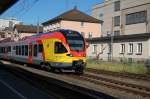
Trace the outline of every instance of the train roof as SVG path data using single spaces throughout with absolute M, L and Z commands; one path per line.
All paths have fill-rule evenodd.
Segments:
M 41 33 L 30 36 L 23 37 L 23 38 L 18 40 L 19 42 L 24 41 L 29 41 L 40 38 L 41 37 L 45 37 L 50 35 L 48 34 L 54 34 L 52 33 L 58 32 L 65 36 L 67 33 L 72 33 L 72 32 L 80 34 L 79 32 L 73 30 L 65 29 L 58 29 L 60 30 L 56 30 L 51 32 Z M 5 39 L 1 41 L 0 42 L 0 43 L 7 42 L 18 42 L 10 39 L 12 38 L 8 38 L 6 39 Z

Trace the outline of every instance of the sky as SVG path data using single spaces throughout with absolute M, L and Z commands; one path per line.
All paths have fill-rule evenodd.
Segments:
M 19 0 L 18 2 L 1 15 L 0 14 L 0 18 L 15 18 L 20 21 L 21 21 L 25 24 L 32 24 L 36 25 L 38 21 L 38 19 L 40 24 L 48 20 L 57 16 L 66 11 L 70 10 L 74 8 L 74 6 L 77 6 L 78 9 L 90 15 L 91 15 L 92 11 L 92 6 L 95 4 L 101 3 L 104 1 L 102 0 Z

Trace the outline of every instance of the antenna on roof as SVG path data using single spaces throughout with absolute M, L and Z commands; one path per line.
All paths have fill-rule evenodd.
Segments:
M 74 9 L 77 10 L 78 0 L 75 0 L 74 3 Z
M 39 18 L 38 16 L 37 25 L 37 35 L 39 32 Z

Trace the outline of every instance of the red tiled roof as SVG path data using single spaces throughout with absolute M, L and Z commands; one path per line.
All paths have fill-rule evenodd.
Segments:
M 29 25 L 22 25 L 18 24 L 14 26 L 14 29 L 18 29 L 16 30 L 20 33 L 37 33 L 37 26 Z M 39 26 L 39 32 L 43 32 L 43 27 Z
M 103 21 L 97 19 L 82 12 L 76 9 L 72 9 L 72 10 L 66 12 L 54 18 L 43 23 L 41 24 L 45 25 L 50 24 L 54 22 L 60 21 L 61 20 L 76 21 L 84 22 L 95 23 L 102 23 Z

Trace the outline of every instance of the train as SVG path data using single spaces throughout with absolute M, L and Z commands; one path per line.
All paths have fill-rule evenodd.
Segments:
M 76 73 L 83 73 L 84 69 L 86 66 L 86 42 L 84 38 L 79 32 L 73 30 L 69 30 L 59 29 L 61 30 L 53 31 L 54 32 L 41 33 L 31 36 L 21 39 L 17 41 L 5 42 L 1 42 L 0 45 L 0 57 L 1 59 L 5 59 L 13 61 L 20 62 L 27 64 L 39 65 L 40 66 L 43 68 L 47 68 L 53 70 L 60 70 L 58 71 L 65 70 L 71 70 L 75 72 Z

